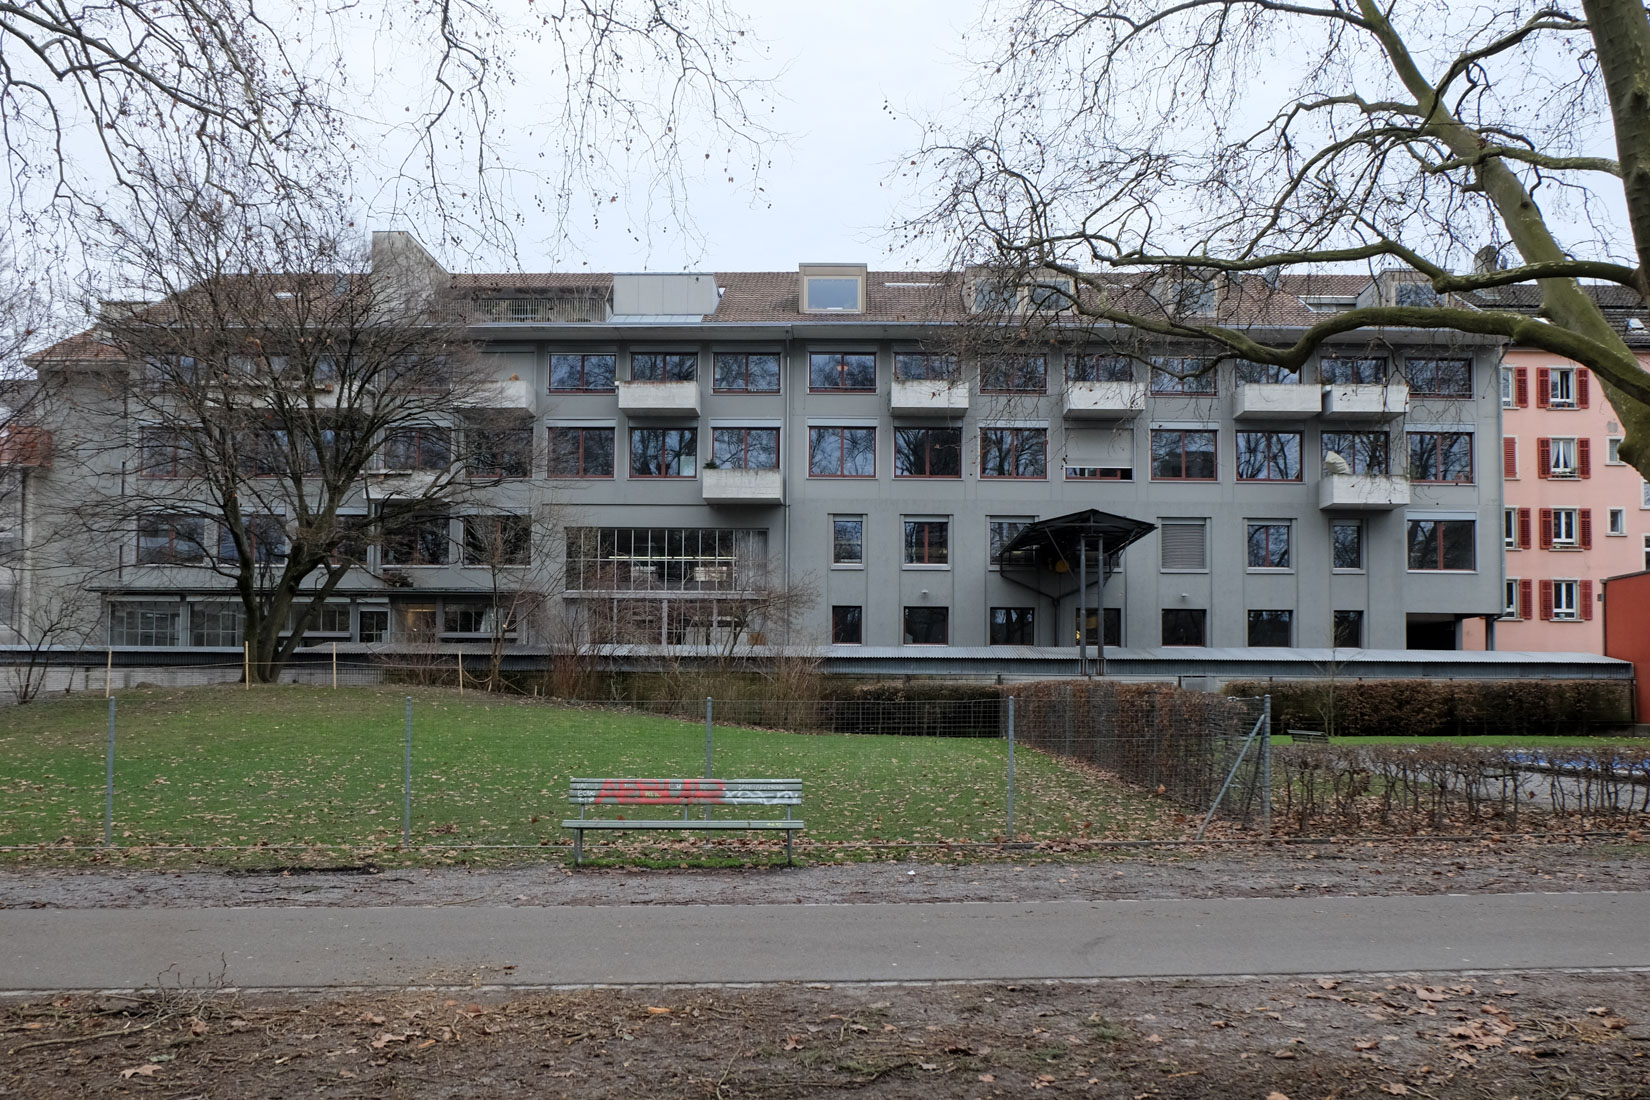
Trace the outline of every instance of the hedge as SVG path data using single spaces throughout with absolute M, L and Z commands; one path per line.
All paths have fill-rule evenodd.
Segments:
M 1274 734 L 1293 728 L 1320 730 L 1341 737 L 1382 736 L 1450 737 L 1483 734 L 1538 735 L 1582 735 L 1623 728 L 1633 723 L 1631 683 L 1587 680 L 1405 680 L 1299 681 L 1244 681 L 1228 683 L 1226 693 L 1241 696 L 1271 695 Z

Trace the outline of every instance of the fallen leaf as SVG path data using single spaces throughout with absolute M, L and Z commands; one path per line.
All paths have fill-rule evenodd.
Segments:
M 927 1071 L 935 1071 L 940 1068 L 937 1063 L 927 1062 L 918 1062 L 919 1069 Z
M 993 1074 L 987 1073 L 978 1075 L 977 1079 L 981 1082 L 986 1083 L 992 1083 L 996 1080 Z
M 375 1014 L 369 1011 L 364 1013 L 361 1017 L 361 1021 L 371 1024 L 378 1025 L 385 1023 L 385 1016 Z
M 1390 1083 L 1381 1086 L 1383 1091 L 1393 1095 L 1409 1095 L 1411 1090 L 1405 1085 L 1401 1083 Z
M 1597 1016 L 1603 1016 L 1608 1014 L 1608 1008 L 1601 1006 L 1596 1006 L 1586 1009 L 1586 1013 Z
M 802 1044 L 798 1035 L 787 1035 L 783 1049 L 788 1050 L 797 1050 L 802 1049 Z
M 1297 1056 L 1295 1051 L 1287 1049 L 1281 1049 L 1273 1052 L 1273 1058 L 1281 1060 L 1294 1060 Z
M 146 1077 L 154 1077 L 159 1071 L 161 1067 L 153 1062 L 121 1070 L 120 1077 L 124 1080 L 137 1076 Z
M 370 1042 L 373 1049 L 381 1050 L 385 1048 L 387 1044 L 394 1042 L 405 1042 L 409 1036 L 405 1033 L 398 1033 L 382 1032 Z
M 1148 1043 L 1155 1044 L 1161 1043 L 1162 1039 L 1160 1035 L 1154 1033 L 1145 1037 L 1144 1041 Z
M 1290 1100 L 1287 1095 L 1277 1091 L 1273 1091 L 1267 1094 L 1266 1100 Z
M 1372 1050 L 1378 1048 L 1379 1044 L 1377 1040 L 1370 1039 L 1368 1040 L 1359 1040 L 1355 1042 L 1355 1049 L 1362 1051 Z
M 1317 979 L 1318 986 L 1325 990 L 1332 990 L 1338 988 L 1341 981 L 1324 978 Z

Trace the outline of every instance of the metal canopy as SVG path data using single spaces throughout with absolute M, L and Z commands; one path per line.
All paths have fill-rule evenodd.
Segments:
M 1091 509 L 1028 524 L 999 553 L 999 566 L 1004 577 L 1057 600 L 1081 588 L 1086 565 L 1098 557 L 1107 577 L 1111 571 L 1108 563 L 1115 555 L 1156 529 L 1154 524 Z M 1103 580 L 1097 568 L 1089 583 Z

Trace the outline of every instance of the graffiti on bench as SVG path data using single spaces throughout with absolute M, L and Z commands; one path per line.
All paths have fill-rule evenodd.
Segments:
M 727 800 L 726 784 L 720 780 L 706 779 L 656 780 L 646 779 L 611 779 L 604 781 L 595 798 L 596 803 L 641 804 L 721 804 Z

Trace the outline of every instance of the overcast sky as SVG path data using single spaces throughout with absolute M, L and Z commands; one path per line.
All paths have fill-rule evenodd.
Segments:
M 789 141 L 775 144 L 760 184 L 764 191 L 753 197 L 746 178 L 730 185 L 724 177 L 701 182 L 688 198 L 702 244 L 687 244 L 673 227 L 642 232 L 649 215 L 638 200 L 623 210 L 604 209 L 602 225 L 592 229 L 588 215 L 575 220 L 576 242 L 558 249 L 546 242 L 546 226 L 529 221 L 518 236 L 521 266 L 536 270 L 793 270 L 800 261 L 866 262 L 874 267 L 894 263 L 886 230 L 902 198 L 890 172 L 922 137 L 916 123 L 953 97 L 964 78 L 962 33 L 975 17 L 979 0 L 839 0 L 823 8 L 784 0 L 745 0 L 744 7 L 768 47 L 771 70 L 778 71 L 771 126 L 789 135 Z M 442 257 L 457 267 L 473 266 L 458 256 Z

